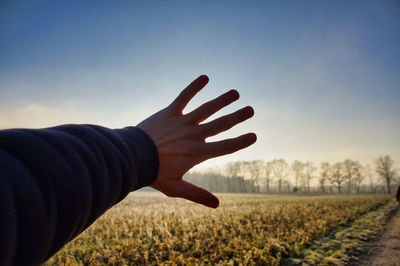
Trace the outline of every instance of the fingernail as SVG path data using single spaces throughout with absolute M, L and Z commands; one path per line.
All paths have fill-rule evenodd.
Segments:
M 230 90 L 229 92 L 230 96 L 231 94 L 233 98 L 234 97 L 235 100 L 239 99 L 240 95 L 238 91 L 233 89 L 234 90 Z
M 244 108 L 248 113 L 250 116 L 251 118 L 254 114 L 254 109 L 250 106 L 248 106 Z
M 254 133 L 249 133 L 248 135 L 251 142 L 254 143 L 257 141 L 257 135 Z
M 203 79 L 207 81 L 208 83 L 209 79 L 208 76 L 204 74 L 202 75 L 201 75 L 197 78 L 199 79 Z
M 205 203 L 204 205 L 211 208 L 215 208 L 214 209 L 218 207 L 219 206 L 219 202 L 218 198 L 214 197 L 216 198 L 212 201 Z

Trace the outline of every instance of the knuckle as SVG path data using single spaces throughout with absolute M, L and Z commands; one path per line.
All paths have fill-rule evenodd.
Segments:
M 203 125 L 198 125 L 198 133 L 199 137 L 203 138 L 204 137 L 208 136 L 212 131 L 213 127 L 212 127 L 208 124 L 201 124 Z

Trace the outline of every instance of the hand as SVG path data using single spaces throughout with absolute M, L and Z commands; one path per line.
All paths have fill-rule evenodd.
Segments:
M 185 173 L 194 166 L 210 158 L 232 153 L 247 147 L 256 142 L 256 135 L 253 133 L 246 134 L 235 138 L 212 142 L 205 142 L 206 138 L 217 134 L 227 130 L 239 123 L 244 121 L 253 116 L 255 111 L 250 107 L 246 107 L 228 115 L 223 116 L 210 122 L 201 124 L 200 123 L 224 107 L 239 99 L 239 93 L 234 90 L 229 91 L 221 96 L 202 105 L 190 113 L 183 115 L 182 112 L 188 103 L 208 82 L 208 76 L 202 75 L 195 80 L 186 88 L 181 93 L 169 106 L 148 118 L 139 124 L 137 126 L 146 132 L 154 141 L 158 150 L 159 158 L 159 172 L 155 182 L 150 186 L 156 189 L 171 197 L 181 197 L 214 208 L 218 207 L 219 203 L 218 199 L 211 193 L 186 181 L 182 178 Z

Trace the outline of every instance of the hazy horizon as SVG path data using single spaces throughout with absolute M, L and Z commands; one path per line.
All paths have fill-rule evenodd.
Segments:
M 137 2 L 123 1 L 117 5 L 107 1 L 100 1 L 95 4 L 66 1 L 3 1 L 0 5 L 0 129 L 19 127 L 38 128 L 67 123 L 92 123 L 114 128 L 134 125 L 169 104 L 190 81 L 204 73 L 210 77 L 209 85 L 188 105 L 188 110 L 233 88 L 240 92 L 241 100 L 216 115 L 222 115 L 246 105 L 254 106 L 255 115 L 252 119 L 212 139 L 236 136 L 248 132 L 255 132 L 259 138 L 256 144 L 245 150 L 203 163 L 198 168 L 222 165 L 229 161 L 259 159 L 267 161 L 281 157 L 288 161 L 337 162 L 348 158 L 373 165 L 373 160 L 381 155 L 390 154 L 398 166 L 400 161 L 400 4 L 395 1 L 332 1 L 274 2 L 206 1 Z

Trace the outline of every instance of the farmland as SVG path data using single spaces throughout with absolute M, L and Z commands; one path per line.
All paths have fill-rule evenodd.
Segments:
M 90 264 L 95 265 L 112 264 L 117 265 L 134 264 L 184 264 L 245 264 L 278 265 L 286 258 L 303 256 L 306 249 L 317 239 L 321 239 L 339 228 L 347 226 L 356 219 L 390 201 L 391 196 L 381 195 L 337 196 L 287 196 L 244 194 L 220 194 L 221 207 L 214 210 L 179 199 L 167 198 L 159 193 L 132 193 L 126 199 L 110 210 L 73 241 L 67 245 L 48 261 L 46 265 L 65 264 L 69 265 Z

